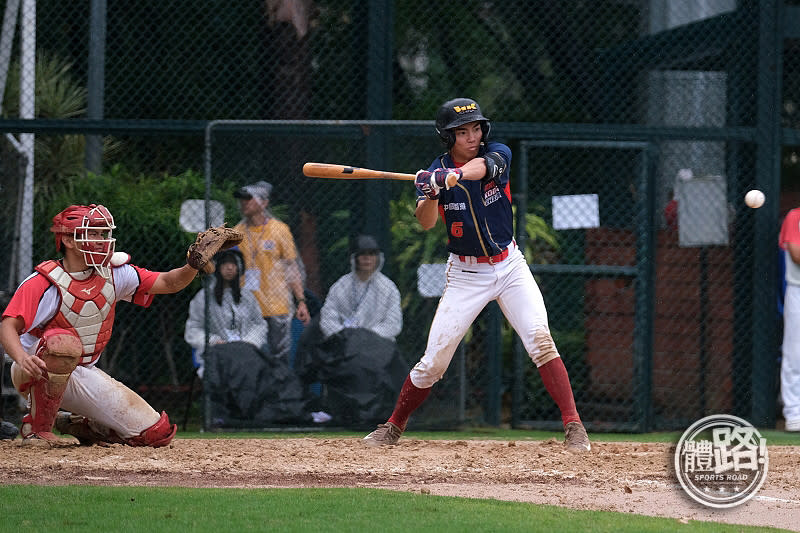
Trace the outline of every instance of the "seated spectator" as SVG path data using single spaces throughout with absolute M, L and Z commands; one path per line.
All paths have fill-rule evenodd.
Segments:
M 240 276 L 243 269 L 243 260 L 240 252 L 236 250 L 226 250 L 215 257 L 216 270 L 210 290 L 212 295 L 209 308 L 208 324 L 209 328 L 209 345 L 241 341 L 247 342 L 260 349 L 267 344 L 268 326 L 262 317 L 259 305 L 250 291 L 240 289 Z M 206 338 L 205 327 L 205 290 L 201 290 L 193 298 L 190 304 L 189 317 L 186 323 L 184 338 L 195 351 L 194 355 L 199 365 L 197 370 L 198 376 L 202 378 L 205 364 L 202 356 L 205 349 Z
M 373 237 L 366 235 L 358 236 L 356 249 L 351 258 L 351 272 L 338 279 L 330 289 L 321 310 L 320 327 L 325 339 L 347 328 L 365 328 L 393 342 L 402 329 L 402 315 L 399 290 L 389 278 L 380 272 L 384 261 L 384 257 Z
M 204 386 L 210 398 L 209 406 L 211 425 L 215 427 L 240 427 L 254 424 L 297 423 L 308 420 L 311 416 L 306 407 L 308 399 L 298 377 L 285 361 L 267 354 L 267 339 L 268 327 L 252 291 L 240 289 L 240 275 L 243 270 L 242 254 L 237 250 L 226 250 L 215 257 L 216 270 L 209 290 L 211 297 L 208 310 L 209 342 L 206 350 L 205 288 L 192 299 L 184 336 L 195 352 L 195 359 L 199 360 L 198 374 L 204 381 Z
M 381 413 L 394 404 L 397 388 L 402 385 L 409 368 L 394 341 L 402 328 L 402 315 L 399 291 L 394 283 L 380 271 L 383 264 L 383 256 L 374 237 L 362 235 L 358 238 L 350 262 L 351 272 L 341 277 L 332 285 L 319 314 L 304 331 L 298 343 L 296 369 L 306 383 L 323 383 L 323 390 L 317 406 L 318 412 L 332 415 L 331 425 L 358 426 L 372 423 L 382 417 Z

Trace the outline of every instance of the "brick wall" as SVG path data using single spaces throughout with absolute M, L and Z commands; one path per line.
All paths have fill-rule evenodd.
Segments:
M 733 303 L 733 258 L 731 248 L 718 246 L 706 248 L 706 272 L 705 341 L 701 342 L 701 249 L 678 247 L 677 232 L 663 229 L 657 236 L 656 258 L 655 313 L 653 357 L 653 405 L 656 413 L 663 412 L 672 417 L 695 417 L 703 413 L 729 411 L 732 405 Z M 635 289 L 633 280 L 603 278 L 586 280 L 585 321 L 587 344 L 587 361 L 590 367 L 591 391 L 596 397 L 628 403 L 633 399 L 633 356 Z M 586 231 L 585 251 L 587 264 L 605 264 L 630 266 L 635 264 L 635 236 L 628 230 L 598 228 Z M 702 379 L 701 348 L 705 350 L 705 375 Z M 703 408 L 703 384 L 705 388 L 705 408 Z

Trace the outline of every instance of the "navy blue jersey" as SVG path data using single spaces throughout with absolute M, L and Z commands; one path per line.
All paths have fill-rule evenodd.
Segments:
M 496 179 L 483 179 L 474 181 L 462 180 L 448 190 L 441 189 L 439 199 L 439 212 L 445 224 L 449 237 L 447 250 L 458 255 L 473 256 L 491 256 L 501 253 L 513 240 L 513 219 L 509 179 L 509 172 L 512 154 L 510 148 L 501 143 L 489 142 L 487 147 L 482 147 L 478 155 L 481 158 L 485 152 L 496 152 L 506 160 L 506 171 Z M 433 161 L 427 171 L 431 171 L 439 168 L 452 168 L 456 166 L 448 152 Z

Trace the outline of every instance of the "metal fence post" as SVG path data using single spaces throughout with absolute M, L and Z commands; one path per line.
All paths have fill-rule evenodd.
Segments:
M 639 197 L 636 222 L 637 226 L 636 259 L 637 270 L 634 351 L 635 374 L 638 386 L 634 394 L 639 418 L 638 423 L 640 431 L 648 431 L 652 426 L 652 387 L 654 308 L 655 280 L 655 176 L 652 153 L 655 149 L 653 145 L 645 145 L 640 154 Z
M 386 37 L 391 34 L 393 25 L 392 2 L 385 0 L 368 2 L 368 16 L 367 93 L 367 118 L 374 120 L 387 120 L 392 118 L 392 40 Z M 366 196 L 374 200 L 366 203 L 362 231 L 372 233 L 386 252 L 391 254 L 388 217 L 389 209 L 389 184 L 381 180 L 368 180 L 365 186 Z M 379 169 L 388 168 L 392 165 L 387 159 L 388 150 L 386 150 L 387 136 L 384 128 L 376 127 L 370 130 L 366 138 L 366 160 L 369 167 Z
M 499 426 L 501 422 L 502 401 L 501 403 L 502 387 L 502 354 L 501 349 L 502 339 L 501 330 L 503 317 L 497 302 L 492 300 L 486 308 L 487 330 L 485 341 L 485 351 L 487 358 L 487 385 L 486 420 L 489 425 Z
M 521 141 L 518 157 L 519 163 L 514 177 L 518 184 L 517 189 L 514 193 L 513 199 L 516 206 L 516 238 L 519 249 L 524 252 L 527 243 L 526 222 L 526 215 L 528 208 L 527 201 L 529 162 L 526 141 Z M 521 418 L 521 410 L 524 400 L 524 374 L 523 365 L 526 354 L 520 338 L 514 333 L 512 344 L 513 348 L 512 359 L 512 389 L 511 422 L 512 428 L 520 426 Z M 530 263 L 534 259 L 527 256 L 526 260 Z
M 769 427 L 775 424 L 775 380 L 774 363 L 777 353 L 776 291 L 777 287 L 776 251 L 778 228 L 778 201 L 772 201 L 755 213 L 753 298 L 752 391 L 751 424 Z M 757 142 L 755 186 L 762 190 L 768 199 L 779 199 L 781 163 L 781 139 L 780 135 L 782 102 L 781 95 L 782 86 L 783 20 L 781 16 L 784 0 L 764 0 L 758 3 L 758 20 L 759 34 L 757 78 L 757 113 L 756 128 Z
M 89 40 L 89 63 L 87 81 L 87 117 L 91 119 L 102 119 L 104 115 L 105 65 L 106 30 L 107 25 L 106 21 L 107 5 L 106 0 L 92 0 L 90 22 L 92 29 Z M 86 170 L 97 174 L 102 172 L 103 138 L 99 135 L 88 135 L 86 138 L 85 155 Z

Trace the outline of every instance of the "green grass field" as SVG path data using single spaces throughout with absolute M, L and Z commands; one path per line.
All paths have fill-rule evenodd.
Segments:
M 160 532 L 211 531 L 335 531 L 339 532 L 390 531 L 481 532 L 485 531 L 566 532 L 590 531 L 603 532 L 735 532 L 780 531 L 775 529 L 690 521 L 685 524 L 673 519 L 657 518 L 621 513 L 570 510 L 559 507 L 490 500 L 466 499 L 372 489 L 211 489 L 65 486 L 0 486 L 0 501 L 2 505 L 2 531 L 39 531 L 124 532 L 153 531 Z
M 526 531 L 603 531 L 624 532 L 703 531 L 728 532 L 782 531 L 778 529 L 693 521 L 684 523 L 675 519 L 651 517 L 626 513 L 566 509 L 561 507 L 504 501 L 458 498 L 366 488 L 250 489 L 127 487 L 0 485 L 0 531 L 16 532 L 29 530 L 98 532 L 119 531 L 213 531 L 430 531 L 441 532 Z M 408 432 L 405 437 L 419 439 L 461 439 L 545 440 L 562 437 L 560 433 L 487 428 L 461 432 Z M 326 438 L 363 436 L 356 432 L 294 433 L 218 433 L 180 432 L 180 438 L 291 438 L 303 436 Z M 677 442 L 680 433 L 624 434 L 592 434 L 594 441 Z M 799 436 L 778 431 L 759 430 L 770 445 L 799 445 Z

